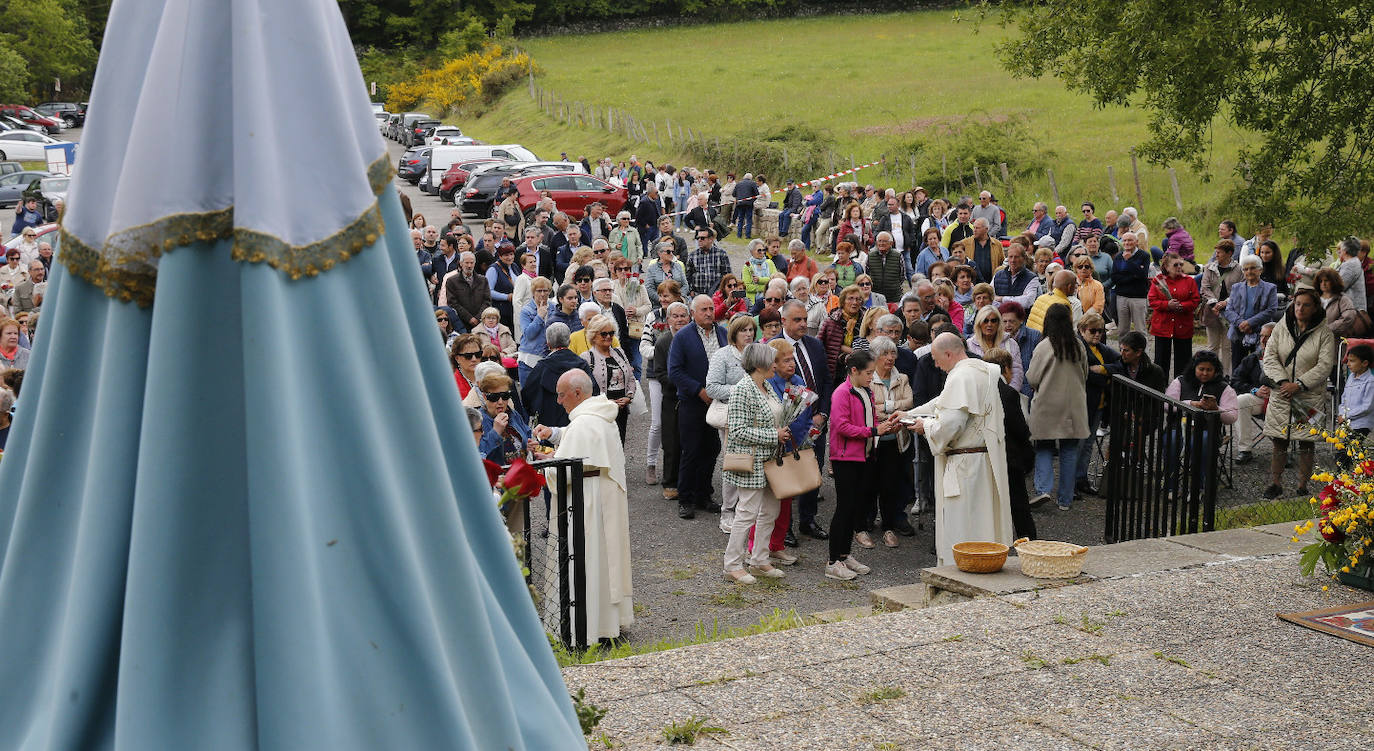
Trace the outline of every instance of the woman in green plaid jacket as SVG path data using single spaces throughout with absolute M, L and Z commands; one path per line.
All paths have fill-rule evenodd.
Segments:
M 737 487 L 739 494 L 732 527 L 724 558 L 724 575 L 727 581 L 742 584 L 754 584 L 756 575 L 772 578 L 782 578 L 783 572 L 769 563 L 768 541 L 780 509 L 779 501 L 768 487 L 763 465 L 774 453 L 780 441 L 791 440 L 790 431 L 782 421 L 783 405 L 766 381 L 774 372 L 774 350 L 766 344 L 754 343 L 745 347 L 741 363 L 749 377 L 739 381 L 733 389 L 728 405 L 726 454 L 744 454 L 752 456 L 752 470 L 746 473 L 728 471 L 724 473 L 725 481 Z M 752 551 L 748 551 L 749 531 L 752 526 L 756 542 Z M 747 554 L 749 569 L 744 568 Z

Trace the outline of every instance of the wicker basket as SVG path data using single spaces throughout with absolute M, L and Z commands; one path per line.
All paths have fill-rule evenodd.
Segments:
M 972 573 L 992 573 L 1002 569 L 1008 556 L 1009 550 L 1008 546 L 999 543 L 989 542 L 961 542 L 953 546 L 954 561 L 959 570 Z
M 1026 538 L 1020 538 L 1013 543 L 1018 553 L 1022 573 L 1029 577 L 1058 579 L 1073 578 L 1080 575 L 1089 549 L 1083 546 L 1063 542 L 1039 540 L 1031 541 Z

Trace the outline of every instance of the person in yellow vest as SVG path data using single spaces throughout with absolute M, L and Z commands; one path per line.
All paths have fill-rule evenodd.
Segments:
M 1076 323 L 1083 315 L 1082 305 L 1075 295 L 1078 280 L 1071 271 L 1061 270 L 1054 274 L 1051 291 L 1037 298 L 1028 315 L 1025 325 L 1035 331 L 1041 332 L 1046 311 L 1051 305 L 1064 304 L 1071 307 L 1073 321 Z

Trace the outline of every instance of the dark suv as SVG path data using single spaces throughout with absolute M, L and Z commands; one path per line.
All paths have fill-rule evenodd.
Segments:
M 413 147 L 425 143 L 425 132 L 443 123 L 433 119 L 423 119 L 413 122 L 403 135 L 402 143 L 408 147 Z
M 83 126 L 86 115 L 86 109 L 77 103 L 47 102 L 36 106 L 32 109 L 46 116 L 59 118 L 66 122 L 67 127 L 71 128 Z

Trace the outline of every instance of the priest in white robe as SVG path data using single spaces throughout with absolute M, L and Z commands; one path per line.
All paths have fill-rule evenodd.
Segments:
M 539 427 L 535 432 L 536 437 L 549 439 L 557 445 L 555 458 L 582 458 L 584 462 L 584 524 L 587 592 L 586 617 L 588 642 L 619 637 L 622 629 L 634 623 L 632 595 L 628 505 L 625 474 L 625 458 L 616 423 L 618 406 L 601 395 L 593 396 L 594 386 L 585 371 L 573 369 L 559 377 L 556 389 L 558 403 L 567 411 L 571 422 L 564 428 Z M 544 608 L 557 607 L 559 594 L 558 581 L 554 578 L 545 583 Z M 552 560 L 558 548 L 558 525 L 551 525 L 547 546 Z M 556 493 L 554 470 L 548 470 L 550 490 Z M 562 508 L 562 500 L 554 498 L 554 508 Z
M 907 413 L 920 416 L 912 427 L 930 442 L 934 458 L 936 508 L 936 547 L 940 566 L 953 564 L 953 544 L 968 541 L 986 541 L 1010 544 L 1014 541 L 1006 467 L 1002 409 L 997 384 L 1001 376 L 998 366 L 968 356 L 961 338 L 947 332 L 935 338 L 930 352 L 937 366 L 949 375 L 941 395 Z

